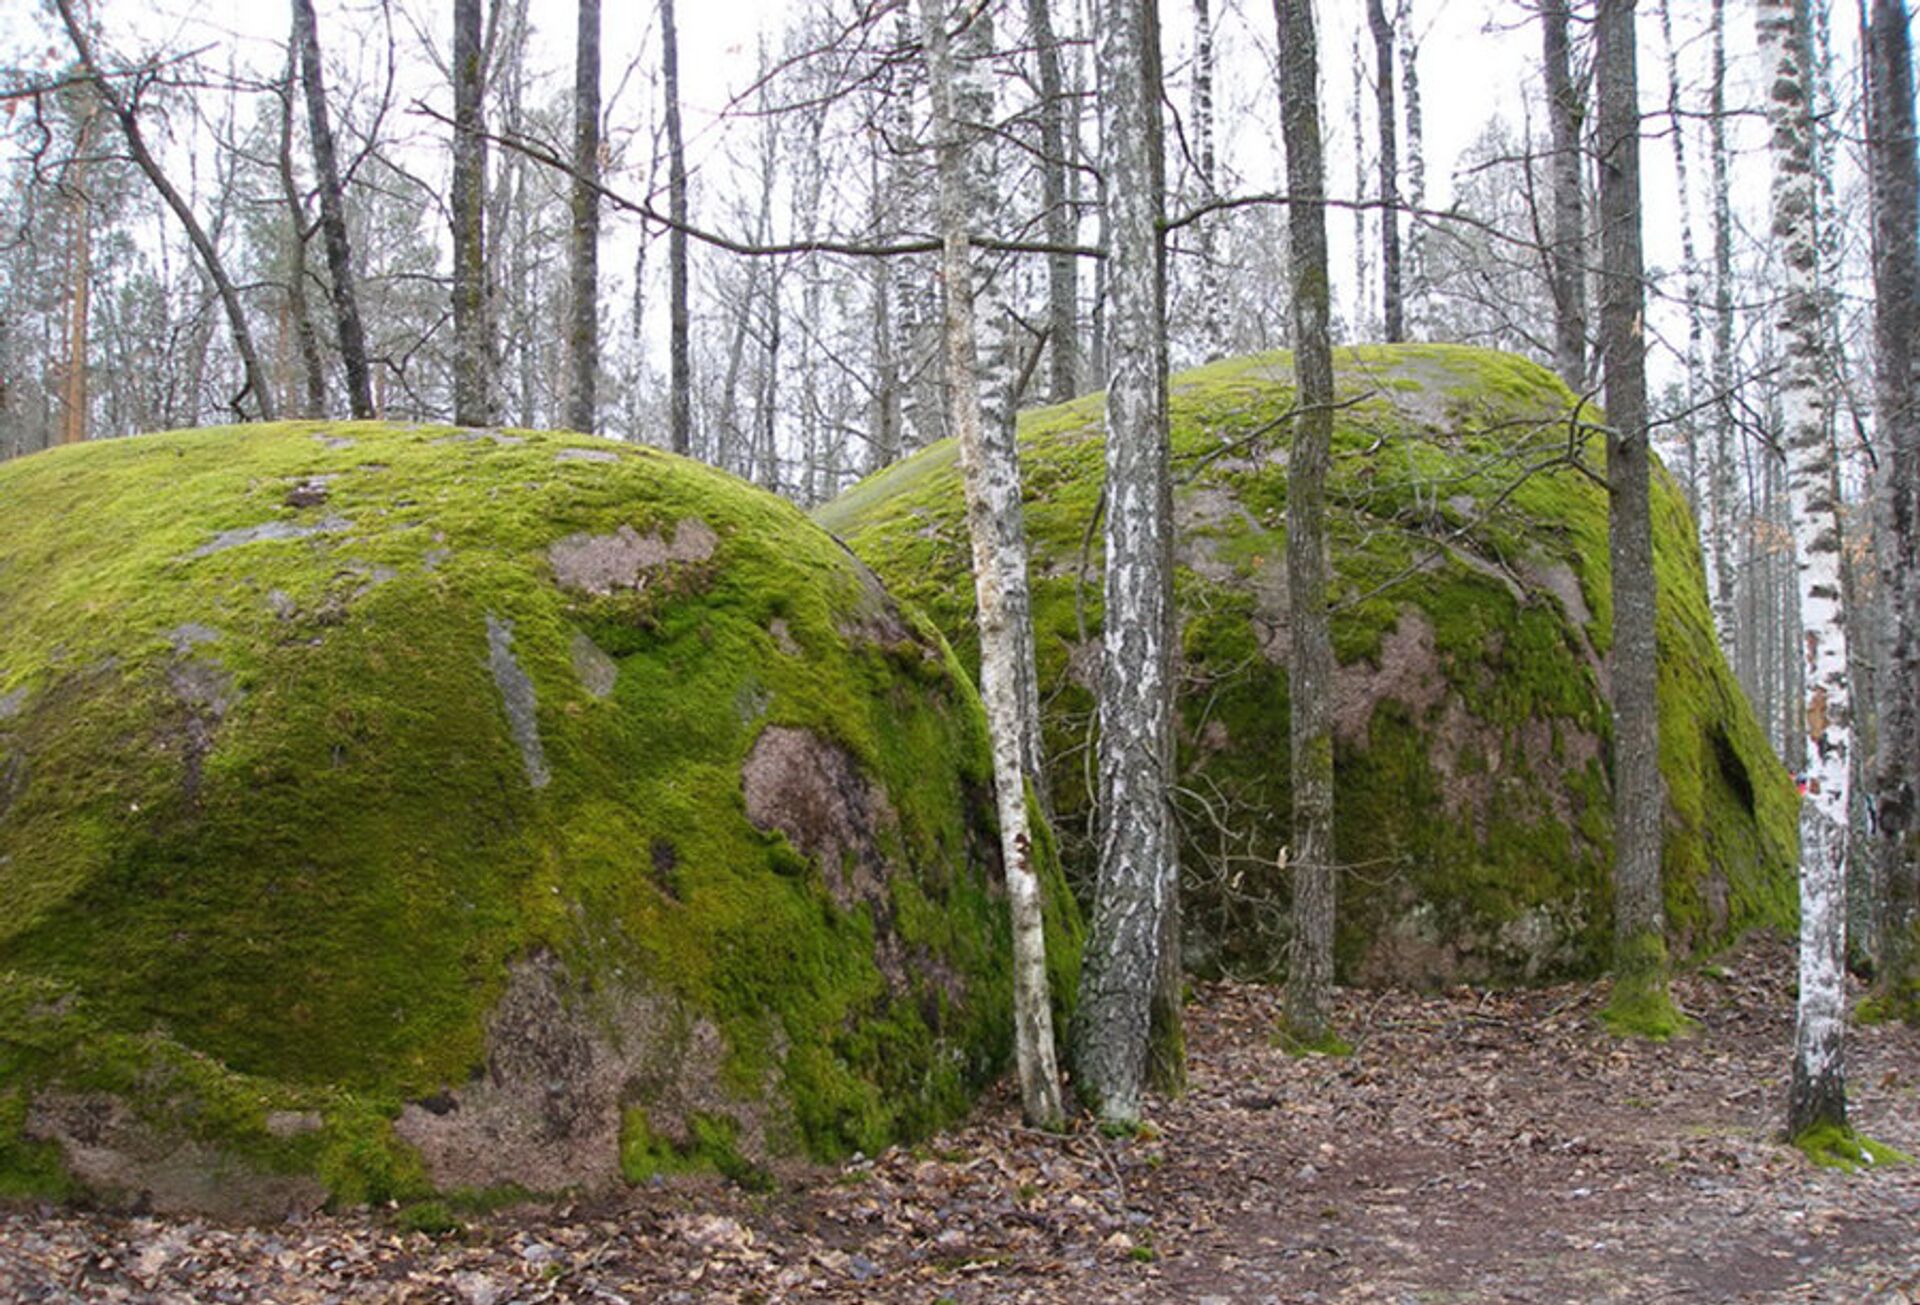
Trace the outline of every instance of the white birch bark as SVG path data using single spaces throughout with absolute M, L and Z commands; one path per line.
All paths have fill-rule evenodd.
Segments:
M 1020 479 L 1011 441 L 989 441 L 982 406 L 983 379 L 978 358 L 971 254 L 967 232 L 969 153 L 977 144 L 974 124 L 958 121 L 955 71 L 946 26 L 952 16 L 943 0 L 921 0 L 923 35 L 929 68 L 939 172 L 939 223 L 943 238 L 941 267 L 945 288 L 944 332 L 949 426 L 960 447 L 972 552 L 982 661 L 981 684 L 992 742 L 996 795 L 1013 931 L 1016 1052 L 1024 1115 L 1035 1126 L 1057 1128 L 1065 1122 L 1055 1058 L 1040 892 L 1032 861 L 1022 744 L 1026 735 L 1019 670 L 1027 585 Z
M 1170 804 L 1172 717 L 1171 471 L 1164 413 L 1166 362 L 1160 252 L 1159 101 L 1154 10 L 1146 0 L 1102 0 L 1094 12 L 1104 115 L 1101 151 L 1106 192 L 1108 377 L 1106 408 L 1106 564 L 1099 756 L 1099 875 L 1075 1029 L 1075 1058 L 1079 1084 L 1105 1123 L 1129 1127 L 1140 1119 L 1154 998 L 1168 913 L 1174 909 L 1178 879 Z
M 1837 475 L 1827 428 L 1830 367 L 1826 305 L 1821 289 L 1821 212 L 1815 167 L 1806 0 L 1756 0 L 1758 33 L 1772 139 L 1771 225 L 1785 280 L 1778 317 L 1786 358 L 1780 393 L 1802 628 L 1807 755 L 1801 821 L 1799 994 L 1787 1128 L 1796 1136 L 1823 1124 L 1845 1125 L 1844 1032 L 1845 877 L 1848 848 L 1848 793 L 1852 739 Z

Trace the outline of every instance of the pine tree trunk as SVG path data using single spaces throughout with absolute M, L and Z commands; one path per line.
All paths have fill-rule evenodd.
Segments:
M 1910 21 L 1905 0 L 1874 0 L 1868 38 L 1870 75 L 1869 166 L 1874 183 L 1875 401 L 1881 468 L 1876 504 L 1877 557 L 1889 638 L 1885 655 L 1874 785 L 1881 838 L 1879 883 L 1885 898 L 1878 915 L 1881 944 L 1875 996 L 1885 1012 L 1920 1023 L 1920 676 L 1920 371 L 1920 181 L 1916 141 Z
M 1318 105 L 1317 47 L 1310 0 L 1275 0 L 1288 191 L 1295 198 L 1289 210 L 1289 226 L 1297 416 L 1290 450 L 1286 516 L 1290 646 L 1288 670 L 1292 798 L 1292 937 L 1285 1012 L 1287 1037 L 1305 1047 L 1330 1041 L 1335 905 L 1332 713 L 1334 662 L 1327 601 L 1330 567 L 1325 529 L 1325 483 L 1329 468 L 1334 394 L 1330 328 L 1331 309 L 1324 207 L 1325 182 Z
M 675 21 L 675 0 L 660 0 L 663 84 L 669 163 L 669 215 L 673 225 L 669 232 L 670 329 L 669 430 L 671 451 L 685 455 L 692 452 L 692 401 L 688 250 L 686 227 L 688 219 L 688 180 L 680 107 L 677 31 Z
M 1805 661 L 1806 794 L 1801 807 L 1800 982 L 1787 1130 L 1796 1137 L 1824 1125 L 1846 1126 L 1846 1104 L 1843 1052 L 1845 943 L 1844 920 L 1852 733 L 1846 618 L 1843 600 L 1838 482 L 1826 420 L 1831 403 L 1828 311 L 1821 288 L 1820 198 L 1814 171 L 1811 51 L 1806 0 L 1757 0 L 1758 32 L 1773 156 L 1772 235 L 1780 251 L 1785 279 L 1778 322 L 1786 357 L 1780 391 Z
M 1585 226 L 1582 141 L 1583 99 L 1571 79 L 1570 0 L 1544 0 L 1540 10 L 1543 38 L 1543 62 L 1552 145 L 1552 236 L 1548 256 L 1549 279 L 1555 310 L 1555 366 L 1563 381 L 1578 394 L 1587 384 L 1586 322 Z
M 1601 343 L 1608 425 L 1613 641 L 1609 659 L 1614 723 L 1615 974 L 1610 1016 L 1623 1031 L 1664 1035 L 1674 1031 L 1664 930 L 1661 861 L 1664 802 L 1659 765 L 1655 587 L 1651 535 L 1651 472 L 1645 379 L 1643 271 L 1640 227 L 1639 130 L 1634 0 L 1600 0 L 1595 21 L 1602 268 Z
M 482 99 L 484 76 L 481 36 L 481 0 L 455 0 L 451 74 L 454 85 L 455 119 L 451 197 L 453 237 L 454 421 L 461 426 L 487 426 L 494 420 L 485 230 L 486 151 Z
M 319 196 L 323 239 L 327 257 L 337 337 L 346 381 L 351 415 L 357 419 L 372 418 L 374 410 L 364 330 L 358 307 L 357 285 L 344 209 L 343 185 L 326 103 L 323 67 L 312 0 L 293 0 L 303 86 Z
M 1171 469 L 1164 408 L 1166 365 L 1158 177 L 1161 143 L 1154 11 L 1148 0 L 1102 0 L 1096 11 L 1097 58 L 1102 78 L 1102 171 L 1106 185 L 1109 377 L 1106 405 L 1106 597 L 1100 694 L 1099 789 L 1099 874 L 1074 1035 L 1077 1082 L 1105 1123 L 1125 1126 L 1140 1119 L 1155 994 L 1162 981 L 1162 951 L 1179 884 L 1170 804 L 1173 652 Z
M 64 181 L 69 193 L 69 211 L 72 236 L 69 263 L 67 366 L 64 382 L 61 444 L 79 444 L 87 439 L 89 395 L 89 330 L 92 272 L 91 242 L 92 206 L 86 183 L 86 156 L 90 151 L 98 110 L 89 106 L 78 134 L 75 160 L 67 169 Z
M 578 0 L 574 108 L 573 177 L 571 185 L 569 371 L 566 424 L 573 429 L 591 433 L 597 429 L 597 383 L 600 359 L 598 324 L 599 157 L 601 0 Z

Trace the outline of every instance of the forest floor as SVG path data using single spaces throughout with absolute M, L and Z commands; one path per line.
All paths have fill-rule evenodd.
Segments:
M 185 1220 L 32 1210 L 0 1213 L 0 1299 L 201 1302 L 832 1301 L 1321 1302 L 1840 1302 L 1867 1305 L 1920 1302 L 1920 1163 L 1849 1173 L 1817 1168 L 1778 1142 L 1791 1025 L 1792 954 L 1783 944 L 1761 940 L 1675 988 L 1699 1031 L 1669 1045 L 1614 1041 L 1596 1026 L 1597 984 L 1514 993 L 1341 994 L 1340 1027 L 1357 1046 L 1348 1058 L 1291 1058 L 1272 1044 L 1278 992 L 1242 984 L 1203 985 L 1190 1008 L 1191 1091 L 1153 1106 L 1148 1137 L 1108 1141 L 1086 1126 L 1061 1139 L 1021 1129 L 1013 1102 L 995 1097 L 964 1127 L 873 1159 L 780 1175 L 771 1192 L 753 1193 L 719 1180 L 677 1180 L 604 1200 L 494 1211 L 434 1238 L 381 1211 L 245 1229 Z M 1920 1157 L 1920 1030 L 1898 1025 L 1851 1030 L 1848 1051 L 1854 1119 L 1866 1134 Z

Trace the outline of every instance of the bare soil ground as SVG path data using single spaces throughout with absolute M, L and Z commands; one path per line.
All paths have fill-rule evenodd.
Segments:
M 1790 1032 L 1792 958 L 1786 946 L 1762 941 L 1676 989 L 1700 1031 L 1670 1046 L 1615 1042 L 1593 1022 L 1602 990 L 1582 985 L 1511 994 L 1342 994 L 1340 1026 L 1358 1044 L 1351 1057 L 1291 1059 L 1270 1043 L 1279 994 L 1247 984 L 1205 986 L 1190 1009 L 1191 1091 L 1154 1107 L 1150 1137 L 1108 1141 L 1087 1128 L 1061 1139 L 1024 1131 L 1009 1100 L 989 1101 L 966 1127 L 880 1157 L 781 1175 L 773 1192 L 756 1194 L 713 1180 L 658 1185 L 612 1199 L 498 1211 L 439 1238 L 402 1230 L 391 1212 L 365 1212 L 262 1227 L 40 1209 L 0 1213 L 0 1298 L 7 1300 L 220 1302 L 811 1301 L 1332 1302 L 1823 1302 L 1882 1305 L 1920 1303 L 1920 1164 L 1846 1174 L 1816 1168 L 1777 1142 Z M 1920 1156 L 1920 1030 L 1900 1026 L 1855 1029 L 1848 1047 L 1855 1120 L 1870 1136 Z

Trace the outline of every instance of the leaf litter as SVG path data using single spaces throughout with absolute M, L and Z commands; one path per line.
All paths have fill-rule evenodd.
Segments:
M 1189 1009 L 1190 1092 L 1153 1103 L 1140 1136 L 1113 1140 L 1084 1124 L 1062 1137 L 1023 1128 L 1008 1091 L 985 1100 L 965 1127 L 839 1166 L 782 1169 L 772 1192 L 748 1192 L 717 1178 L 670 1179 L 608 1197 L 525 1205 L 453 1219 L 439 1237 L 405 1229 L 404 1211 L 355 1211 L 260 1227 L 42 1207 L 0 1210 L 0 1299 L 24 1301 L 513 1303 L 551 1301 L 1274 1302 L 1829 1302 L 1868 1305 L 1920 1304 L 1920 1164 L 1847 1173 L 1817 1168 L 1779 1141 L 1792 1019 L 1792 954 L 1784 943 L 1759 939 L 1713 968 L 1677 979 L 1676 996 L 1699 1029 L 1670 1045 L 1615 1041 L 1597 1026 L 1601 984 L 1513 992 L 1341 993 L 1337 1016 L 1351 1056 L 1291 1058 L 1274 1043 L 1280 990 L 1240 983 L 1201 984 Z M 1853 1122 L 1875 1139 L 1920 1156 L 1920 1029 L 1894 1024 L 1849 1030 Z

